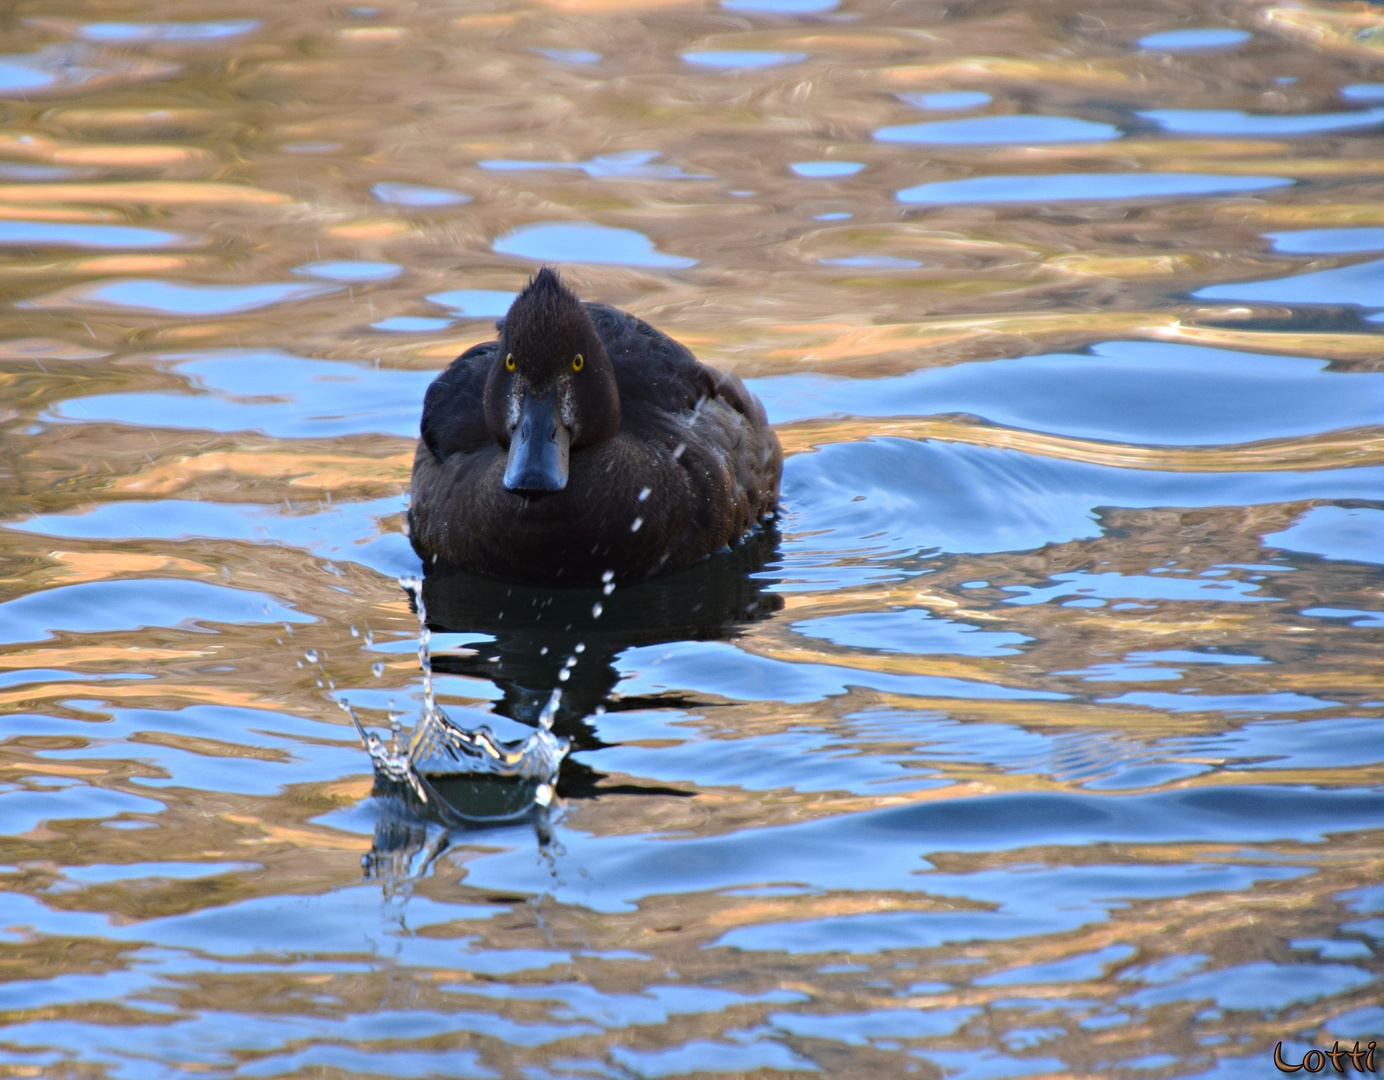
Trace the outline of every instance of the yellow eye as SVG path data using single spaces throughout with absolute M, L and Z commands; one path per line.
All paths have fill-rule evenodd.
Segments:
M 505 366 L 508 371 L 514 371 L 516 366 L 512 353 L 506 355 L 505 362 Z
M 584 365 L 584 359 L 582 354 L 576 354 L 572 361 L 572 368 L 575 373 L 581 371 Z

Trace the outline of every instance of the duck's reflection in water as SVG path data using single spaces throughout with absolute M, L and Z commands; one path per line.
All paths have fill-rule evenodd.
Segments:
M 777 556 L 779 535 L 773 527 L 757 530 L 741 544 L 668 577 L 613 589 L 556 589 L 507 583 L 452 570 L 437 569 L 424 579 L 422 591 L 428 626 L 432 631 L 488 635 L 492 640 L 432 655 L 433 671 L 492 681 L 501 692 L 493 712 L 535 728 L 556 687 L 562 691 L 553 720 L 553 733 L 569 741 L 573 753 L 605 747 L 588 718 L 603 713 L 683 704 L 671 694 L 651 698 L 613 696 L 619 677 L 615 659 L 628 648 L 691 640 L 723 640 L 736 636 L 745 625 L 767 617 L 783 606 L 782 596 L 770 590 L 778 581 L 766 568 Z M 434 774 L 421 762 L 421 791 L 376 769 L 374 797 L 378 808 L 374 845 L 364 862 L 367 875 L 393 880 L 419 875 L 448 846 L 450 834 L 530 819 L 544 848 L 550 839 L 548 808 L 534 802 L 536 782 L 513 776 Z M 560 798 L 580 799 L 614 795 L 688 795 L 680 789 L 644 785 L 604 783 L 605 775 L 568 756 L 562 763 L 556 786 Z

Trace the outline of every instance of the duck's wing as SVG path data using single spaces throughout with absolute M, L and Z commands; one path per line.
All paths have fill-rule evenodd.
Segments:
M 458 452 L 473 452 L 495 442 L 486 424 L 484 412 L 484 388 L 497 355 L 498 343 L 493 341 L 473 346 L 451 363 L 426 391 L 421 422 L 421 438 L 439 462 Z
M 696 407 L 697 401 L 718 395 L 717 373 L 699 362 L 688 348 L 635 316 L 606 305 L 586 304 L 586 308 L 613 364 L 623 410 L 665 410 L 675 413 Z

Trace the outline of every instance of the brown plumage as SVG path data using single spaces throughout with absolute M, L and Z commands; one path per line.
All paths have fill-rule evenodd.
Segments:
M 608 569 L 619 580 L 639 579 L 680 569 L 737 541 L 776 509 L 782 468 L 782 451 L 758 400 L 733 376 L 701 364 L 688 349 L 637 318 L 608 306 L 581 303 L 550 269 L 543 268 L 520 294 L 501 324 L 501 340 L 473 346 L 449 366 L 427 390 L 413 473 L 410 518 L 412 544 L 427 564 L 439 562 L 494 576 L 523 581 L 577 585 L 596 583 Z

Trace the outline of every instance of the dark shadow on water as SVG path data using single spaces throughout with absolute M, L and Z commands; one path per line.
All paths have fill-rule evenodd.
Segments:
M 602 588 L 558 589 L 502 582 L 451 569 L 437 569 L 423 580 L 423 598 L 431 631 L 489 635 L 492 639 L 455 652 L 434 651 L 433 672 L 490 680 L 502 693 L 493 707 L 496 713 L 534 728 L 555 686 L 563 691 L 552 731 L 569 740 L 574 753 L 605 746 L 587 719 L 597 713 L 683 705 L 678 696 L 611 697 L 619 678 L 615 658 L 628 648 L 691 640 L 725 640 L 783 608 L 782 597 L 769 590 L 778 580 L 762 571 L 778 555 L 779 533 L 774 527 L 757 531 L 743 543 L 676 574 L 635 585 L 623 585 L 606 594 Z M 366 861 L 367 875 L 394 878 L 408 865 L 415 876 L 447 846 L 444 839 L 420 863 L 416 856 L 427 845 L 428 821 L 449 830 L 481 828 L 533 819 L 542 848 L 547 834 L 547 813 L 533 805 L 533 784 L 502 778 L 424 776 L 426 803 L 406 786 L 377 775 L 374 795 L 380 808 L 374 847 Z M 562 763 L 556 793 L 565 799 L 579 799 L 620 794 L 686 796 L 684 789 L 647 785 L 602 785 L 605 775 L 568 756 Z

